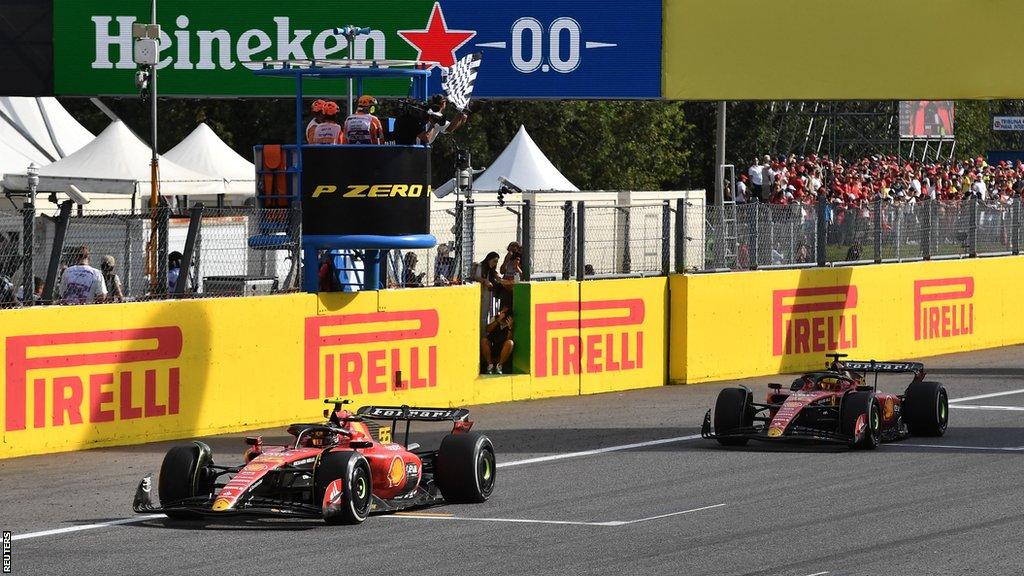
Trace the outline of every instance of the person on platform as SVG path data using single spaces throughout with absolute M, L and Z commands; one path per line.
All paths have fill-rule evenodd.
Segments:
M 378 102 L 373 96 L 363 95 L 358 99 L 355 113 L 351 115 L 345 120 L 341 135 L 340 144 L 372 144 L 376 145 L 383 144 L 383 128 L 381 122 L 374 114 Z
M 88 304 L 104 299 L 107 295 L 107 290 L 101 272 L 90 265 L 89 251 L 86 246 L 80 246 L 72 251 L 71 255 L 72 259 L 76 264 L 68 267 L 62 274 L 60 282 L 62 303 L 67 305 L 74 304 Z
M 512 301 L 512 291 L 513 281 L 504 279 L 498 268 L 499 254 L 496 252 L 490 252 L 480 264 L 480 276 L 479 280 L 484 287 L 490 291 L 492 301 L 492 305 L 497 303 L 497 309 L 510 308 Z M 490 309 L 492 312 L 495 308 Z
M 469 114 L 465 111 L 461 112 L 454 120 L 449 121 L 444 118 L 443 113 L 447 104 L 447 97 L 441 94 L 436 94 L 431 97 L 429 106 L 428 121 L 423 132 L 417 138 L 419 144 L 432 144 L 439 134 L 450 134 L 467 122 Z
M 337 120 L 337 115 L 340 109 L 337 103 L 330 101 L 325 101 L 323 108 L 323 120 L 317 124 L 314 130 L 314 135 L 310 142 L 312 144 L 335 144 L 340 141 L 342 129 Z
M 176 286 L 177 281 L 180 275 L 182 265 L 183 255 L 177 251 L 172 251 L 168 256 L 167 276 L 168 288 L 169 291 L 174 291 Z
M 312 143 L 316 136 L 315 134 L 316 126 L 324 120 L 324 113 L 323 115 L 325 101 L 320 98 L 313 102 L 311 109 L 313 116 L 306 128 L 306 143 Z

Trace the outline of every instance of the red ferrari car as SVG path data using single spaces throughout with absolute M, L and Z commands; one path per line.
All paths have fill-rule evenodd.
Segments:
M 326 422 L 292 424 L 287 430 L 295 439 L 285 446 L 264 445 L 261 438 L 248 438 L 243 466 L 214 465 L 211 447 L 201 442 L 172 448 L 163 460 L 158 483 L 159 506 L 152 504 L 150 475 L 143 479 L 137 489 L 133 509 L 140 513 L 162 512 L 175 519 L 246 514 L 323 518 L 328 524 L 358 524 L 372 512 L 385 512 L 446 502 L 483 502 L 493 493 L 497 464 L 492 443 L 484 434 L 473 432 L 467 409 L 365 406 L 353 414 L 341 408 L 348 400 L 330 399 L 324 402 L 335 405 L 333 411 L 325 410 Z M 410 421 L 453 422 L 452 432 L 444 437 L 438 450 L 425 450 L 408 442 Z M 405 422 L 405 440 L 400 444 L 392 441 L 392 434 L 399 422 Z
M 874 449 L 883 441 L 894 441 L 910 436 L 942 436 L 948 424 L 948 395 L 941 383 L 925 381 L 924 364 L 913 362 L 888 363 L 871 361 L 843 361 L 843 354 L 831 354 L 825 371 L 808 373 L 795 380 L 788 391 L 783 391 L 781 384 L 770 384 L 765 404 L 753 402 L 753 392 L 745 387 L 724 389 L 720 393 L 714 409 L 714 432 L 712 432 L 712 410 L 706 413 L 702 427 L 702 437 L 716 439 L 720 444 L 729 446 L 744 445 L 750 440 L 808 440 L 841 443 L 855 448 Z M 913 380 L 902 395 L 878 392 L 878 374 L 913 373 Z M 866 383 L 866 374 L 875 374 L 874 385 Z

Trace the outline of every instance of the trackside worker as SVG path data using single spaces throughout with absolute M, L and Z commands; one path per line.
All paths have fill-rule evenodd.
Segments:
M 377 101 L 373 96 L 363 95 L 358 99 L 356 111 L 345 120 L 341 138 L 341 144 L 383 144 L 383 130 L 381 122 L 373 113 L 376 109 Z
M 315 127 L 324 120 L 323 110 L 324 110 L 325 101 L 321 99 L 318 99 L 313 102 L 311 109 L 313 116 L 306 128 L 306 139 L 307 143 L 313 143 L 315 136 Z
M 341 126 L 336 122 L 336 117 L 340 109 L 337 103 L 330 101 L 326 101 L 323 106 L 323 121 L 318 123 L 314 130 L 314 136 L 310 143 L 315 144 L 333 144 L 338 143 L 341 133 Z

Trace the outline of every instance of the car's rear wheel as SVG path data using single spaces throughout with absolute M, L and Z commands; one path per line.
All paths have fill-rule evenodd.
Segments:
M 903 416 L 911 434 L 917 436 L 943 436 L 948 423 L 948 396 L 944 387 L 939 382 L 913 382 L 907 389 L 902 404 Z
M 209 466 L 213 466 L 212 450 L 204 443 L 196 442 L 191 445 L 173 447 L 166 454 L 161 466 L 158 482 L 158 493 L 161 506 L 172 506 L 186 499 L 206 495 L 212 495 L 214 489 L 212 476 L 209 471 Z M 165 514 L 172 519 L 189 519 L 197 517 L 197 514 L 186 511 L 169 511 Z
M 370 469 L 365 457 L 354 451 L 326 452 L 319 459 L 314 469 L 314 502 L 321 505 L 323 518 L 327 524 L 360 524 L 368 517 L 372 498 L 372 487 Z
M 751 394 L 746 388 L 726 388 L 721 391 L 716 402 L 714 414 L 714 430 L 719 443 L 726 446 L 742 446 L 748 442 L 748 438 L 737 438 L 723 437 L 740 429 L 752 426 L 754 413 Z
M 478 503 L 486 501 L 493 491 L 496 475 L 496 461 L 493 445 L 485 434 L 473 432 L 446 435 L 438 451 L 435 476 L 437 485 L 446 501 L 456 503 Z
M 850 438 L 850 447 L 871 450 L 877 448 L 881 441 L 881 412 L 873 394 L 869 392 L 854 392 L 845 396 L 842 403 L 841 412 L 841 432 Z

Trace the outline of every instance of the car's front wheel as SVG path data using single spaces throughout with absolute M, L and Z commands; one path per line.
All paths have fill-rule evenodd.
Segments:
M 372 498 L 372 487 L 370 469 L 365 457 L 354 451 L 341 451 L 322 454 L 314 468 L 314 503 L 321 505 L 323 518 L 327 524 L 360 524 L 368 517 Z
M 161 466 L 158 482 L 158 494 L 162 506 L 173 506 L 187 499 L 204 495 L 212 495 L 214 489 L 213 482 L 208 467 L 213 465 L 212 451 L 207 445 L 200 442 L 195 442 L 191 445 L 173 447 L 166 454 Z M 171 519 L 188 519 L 197 517 L 196 514 L 186 511 L 169 511 L 165 513 Z
M 752 403 L 751 393 L 746 388 L 726 388 L 721 391 L 716 402 L 714 413 L 714 431 L 720 444 L 727 446 L 741 446 L 747 444 L 748 439 L 741 437 L 728 437 L 728 435 L 744 428 L 752 426 L 754 413 Z
M 870 450 L 877 448 L 881 442 L 881 415 L 878 404 L 871 392 L 855 392 L 847 395 L 843 400 L 841 411 L 841 419 L 842 433 L 850 439 L 849 447 Z

